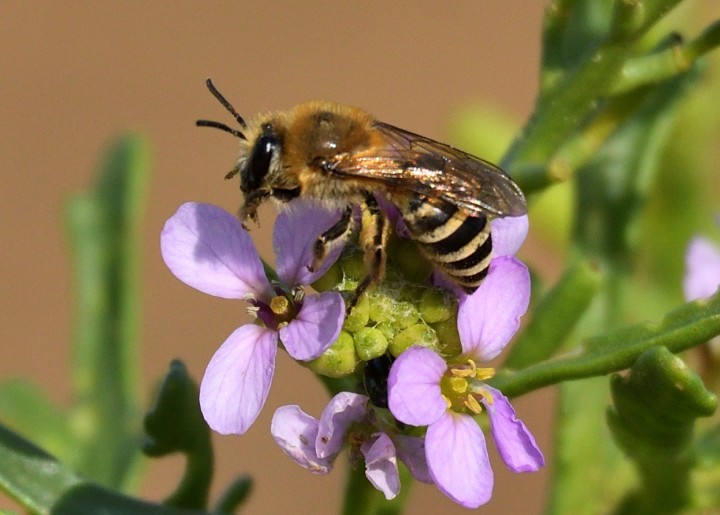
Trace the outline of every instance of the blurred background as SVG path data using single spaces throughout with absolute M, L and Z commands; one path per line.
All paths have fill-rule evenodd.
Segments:
M 181 358 L 198 381 L 217 346 L 245 319 L 243 303 L 208 297 L 178 282 L 165 267 L 159 254 L 159 234 L 165 220 L 185 201 L 211 202 L 234 212 L 241 201 L 237 182 L 222 179 L 234 163 L 237 142 L 227 134 L 193 126 L 198 117 L 234 122 L 205 88 L 204 79 L 211 76 L 220 90 L 245 117 L 264 110 L 285 109 L 308 99 L 325 99 L 360 106 L 387 122 L 439 140 L 454 142 L 449 128 L 453 115 L 464 107 L 481 104 L 506 114 L 520 125 L 530 113 L 536 94 L 543 2 L 465 1 L 443 6 L 436 2 L 288 3 L 257 1 L 201 3 L 146 3 L 37 2 L 4 4 L 0 23 L 0 153 L 4 168 L 0 176 L 0 220 L 2 305 L 0 309 L 0 379 L 18 375 L 39 383 L 59 405 L 70 402 L 70 345 L 72 332 L 73 276 L 63 218 L 65 200 L 92 184 L 104 150 L 117 135 L 134 130 L 150 139 L 153 168 L 143 229 L 141 363 L 146 404 L 151 402 L 153 389 L 172 358 Z M 257 481 L 245 513 L 333 513 L 340 504 L 345 459 L 329 476 L 314 476 L 293 464 L 270 439 L 269 423 L 276 406 L 294 402 L 317 417 L 328 397 L 311 374 L 279 354 L 274 383 L 264 411 L 246 436 L 215 437 L 218 473 L 214 485 L 219 490 L 239 473 L 249 472 Z M 512 475 L 495 459 L 496 491 L 486 513 L 540 513 L 551 466 L 534 475 Z M 552 392 L 546 390 L 517 399 L 515 406 L 548 457 L 552 455 L 551 434 Z M 140 496 L 157 501 L 171 493 L 184 466 L 180 457 L 149 462 Z M 415 485 L 407 512 L 465 512 L 431 487 Z M 552 273 L 552 256 L 538 241 L 530 241 L 520 256 Z M 261 227 L 252 231 L 266 257 L 271 255 L 269 239 L 273 213 L 265 208 Z M 11 501 L 0 496 L 0 508 L 13 507 Z

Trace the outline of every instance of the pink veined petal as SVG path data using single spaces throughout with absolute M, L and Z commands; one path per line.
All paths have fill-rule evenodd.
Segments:
M 280 337 L 289 355 L 295 359 L 306 361 L 316 358 L 329 348 L 338 337 L 344 323 L 345 311 L 345 305 L 341 295 L 336 292 L 324 292 L 320 294 L 307 295 L 304 299 L 302 307 L 294 320 L 279 330 Z
M 327 474 L 332 468 L 333 463 L 331 459 L 322 459 L 316 455 L 314 443 L 318 432 L 318 420 L 305 413 L 296 405 L 278 407 L 273 417 L 271 424 L 271 434 L 284 453 L 302 467 L 316 474 Z
M 701 237 L 695 237 L 689 245 L 685 255 L 686 273 L 683 282 L 684 295 L 687 300 L 693 300 L 710 297 L 715 293 L 720 285 L 720 249 L 708 240 Z
M 176 277 L 186 284 L 204 293 L 218 297 L 239 299 L 249 294 L 264 296 L 269 290 L 270 286 L 264 273 L 260 258 L 249 235 L 241 226 L 238 219 L 218 207 L 209 204 L 187 203 L 181 206 L 174 215 L 167 220 L 161 234 L 161 254 L 167 266 Z
M 333 246 L 317 271 L 310 272 L 308 268 L 313 263 L 313 250 L 314 244 L 318 237 L 339 221 L 341 214 L 336 210 L 329 210 L 317 204 L 301 199 L 295 199 L 288 204 L 286 209 L 281 212 L 276 221 L 273 234 L 273 246 L 277 259 L 277 273 L 281 280 L 288 285 L 309 284 L 324 274 L 337 259 L 342 251 L 343 245 L 338 242 Z
M 492 494 L 494 479 L 488 456 L 484 435 L 473 418 L 469 416 L 449 412 L 429 427 L 426 436 L 426 455 L 431 476 L 440 491 L 462 506 L 469 508 L 476 508 L 488 502 Z
M 510 470 L 514 472 L 535 472 L 544 465 L 544 458 L 532 435 L 523 422 L 516 418 L 515 412 L 509 401 L 499 390 L 485 385 L 486 389 L 492 393 L 493 400 L 491 404 L 485 397 L 482 401 L 486 407 L 489 417 L 494 441 L 503 460 Z
M 510 217 L 496 218 L 491 221 L 492 240 L 493 252 L 493 257 L 512 256 L 517 252 L 525 240 L 529 229 L 529 219 L 527 215 L 516 217 Z
M 340 392 L 331 399 L 321 414 L 318 431 L 314 443 L 318 456 L 324 458 L 337 455 L 341 450 L 345 441 L 346 432 L 352 423 L 361 420 L 366 413 L 368 397 L 350 392 Z
M 365 458 L 366 471 L 365 474 L 367 478 L 374 487 L 383 493 L 387 500 L 393 499 L 398 493 L 400 489 L 400 482 L 397 464 L 397 460 L 393 443 L 385 433 L 375 433 L 370 440 L 366 441 L 361 447 L 361 451 Z
M 514 257 L 499 257 L 492 260 L 488 275 L 478 289 L 472 294 L 460 299 L 458 314 L 458 329 L 464 354 L 481 361 L 488 361 L 496 357 L 505 347 L 519 328 L 521 316 L 527 311 L 530 297 L 530 277 L 526 266 Z
M 200 388 L 200 403 L 203 416 L 211 428 L 221 434 L 242 434 L 250 427 L 257 417 L 267 397 L 273 375 L 277 348 L 277 332 L 252 324 L 248 324 L 240 327 L 231 334 L 215 353 L 207 367 Z
M 402 353 L 393 364 L 388 379 L 388 398 L 389 408 L 396 419 L 408 424 L 416 426 L 422 426 L 431 424 L 444 414 L 447 409 L 447 405 L 441 394 L 440 381 L 447 368 L 445 361 L 433 351 L 424 347 L 414 346 Z
M 393 438 L 398 458 L 405 464 L 415 479 L 422 482 L 430 484 L 433 482 L 429 472 L 426 459 L 424 437 L 416 437 L 399 434 L 395 434 Z

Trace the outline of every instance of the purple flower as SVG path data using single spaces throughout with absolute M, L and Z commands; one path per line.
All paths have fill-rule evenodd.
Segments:
M 702 237 L 695 237 L 689 245 L 685 255 L 686 273 L 683 283 L 684 295 L 687 300 L 693 300 L 710 297 L 715 293 L 720 285 L 720 248 L 708 240 Z
M 305 295 L 299 286 L 313 281 L 325 272 L 339 254 L 340 248 L 330 254 L 320 269 L 312 273 L 307 268 L 312 260 L 312 246 L 316 238 L 336 220 L 327 211 L 295 200 L 288 211 L 278 216 L 273 236 L 280 284 L 272 283 L 266 277 L 261 260 L 248 233 L 242 227 L 238 219 L 220 208 L 208 204 L 186 203 L 166 222 L 161 235 L 161 252 L 166 265 L 178 279 L 204 293 L 218 297 L 245 300 L 250 304 L 248 311 L 257 317 L 257 324 L 246 324 L 234 331 L 218 349 L 208 365 L 200 387 L 200 403 L 203 414 L 210 427 L 221 434 L 243 434 L 257 417 L 267 397 L 274 370 L 277 347 L 280 340 L 291 358 L 306 361 L 318 357 L 338 338 L 344 319 L 345 309 L 341 295 L 333 292 Z
M 298 406 L 283 406 L 275 412 L 271 426 L 271 434 L 283 451 L 302 467 L 314 473 L 325 474 L 331 470 L 335 459 L 346 444 L 350 445 L 351 461 L 356 462 L 363 458 L 365 463 L 365 474 L 372 485 L 383 493 L 387 499 L 395 498 L 400 488 L 397 460 L 398 456 L 403 461 L 416 479 L 425 482 L 431 482 L 425 459 L 424 443 L 422 438 L 398 434 L 391 424 L 383 423 L 364 395 L 347 392 L 341 392 L 331 399 L 318 420 L 302 411 Z
M 492 260 L 487 277 L 474 294 L 460 298 L 458 325 L 463 353 L 449 364 L 429 348 L 412 347 L 399 356 L 393 365 L 388 380 L 390 410 L 397 420 L 415 426 L 428 426 L 425 442 L 427 463 L 432 480 L 444 494 L 463 506 L 473 508 L 487 503 L 492 495 L 493 479 L 483 433 L 473 417 L 485 410 L 489 415 L 492 435 L 503 461 L 514 472 L 537 471 L 544 463 L 544 459 L 531 434 L 523 423 L 517 419 L 508 399 L 497 390 L 483 383 L 495 373 L 492 369 L 479 367 L 478 363 L 492 359 L 502 351 L 519 327 L 520 319 L 529 306 L 530 282 L 528 270 L 520 261 L 508 255 L 516 250 L 513 234 L 520 234 L 511 226 L 511 231 L 502 235 L 499 255 Z

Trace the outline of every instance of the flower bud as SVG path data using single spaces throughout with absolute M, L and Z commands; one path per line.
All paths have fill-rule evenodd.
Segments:
M 393 311 L 394 325 L 400 328 L 405 328 L 409 327 L 417 322 L 420 316 L 418 309 L 410 302 L 405 301 L 401 301 L 396 303 Z
M 444 321 L 457 314 L 457 304 L 451 298 L 449 292 L 433 288 L 430 288 L 423 291 L 419 304 L 419 310 L 422 317 L 427 323 L 432 323 Z
M 437 336 L 433 328 L 425 324 L 421 323 L 411 326 L 398 333 L 392 341 L 389 346 L 390 353 L 396 357 L 410 347 L 416 345 L 437 349 L 439 344 Z
M 343 257 L 340 261 L 340 265 L 345 276 L 355 281 L 359 281 L 364 277 L 366 272 L 362 253 L 358 252 L 353 252 Z
M 319 292 L 329 291 L 342 282 L 343 278 L 343 270 L 340 264 L 337 262 L 327 270 L 327 272 L 310 285 Z
M 354 308 L 350 312 L 346 318 L 343 326 L 344 330 L 354 333 L 366 326 L 369 320 L 369 315 L 370 303 L 366 295 L 360 296 L 360 298 Z
M 384 334 L 379 330 L 373 327 L 365 327 L 355 333 L 354 337 L 355 349 L 359 358 L 364 361 L 367 361 L 378 357 L 384 354 L 388 347 L 388 341 Z
M 439 350 L 441 354 L 448 356 L 456 356 L 462 353 L 462 348 L 459 334 L 457 326 L 457 321 L 454 317 L 443 321 L 431 324 L 431 327 L 435 330 L 439 343 Z
M 385 295 L 380 293 L 376 293 L 370 297 L 369 318 L 375 322 L 389 322 L 393 321 L 395 307 L 396 301 Z
M 355 369 L 357 362 L 353 338 L 347 331 L 341 331 L 337 340 L 319 357 L 307 363 L 309 369 L 318 374 L 330 377 L 342 377 L 351 374 Z

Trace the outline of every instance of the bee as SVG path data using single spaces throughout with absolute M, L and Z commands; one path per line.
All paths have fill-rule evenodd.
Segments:
M 361 209 L 359 243 L 365 254 L 366 272 L 349 303 L 349 310 L 368 288 L 383 279 L 390 222 L 378 201 L 379 194 L 396 207 L 410 234 L 422 254 L 449 279 L 467 293 L 475 291 L 487 274 L 492 252 L 490 218 L 522 216 L 527 212 L 526 201 L 520 189 L 505 172 L 490 163 L 450 146 L 379 121 L 362 109 L 323 101 L 305 102 L 287 111 L 257 115 L 246 122 L 209 79 L 205 82 L 209 90 L 240 124 L 238 130 L 216 121 L 198 120 L 197 125 L 220 129 L 241 139 L 238 161 L 225 178 L 239 176 L 244 202 L 238 213 L 243 225 L 249 220 L 257 221 L 257 207 L 269 198 L 282 204 L 300 196 L 342 211 L 341 219 L 318 237 L 314 244 L 312 269 L 318 268 L 331 247 L 345 241 L 353 227 L 353 205 Z

